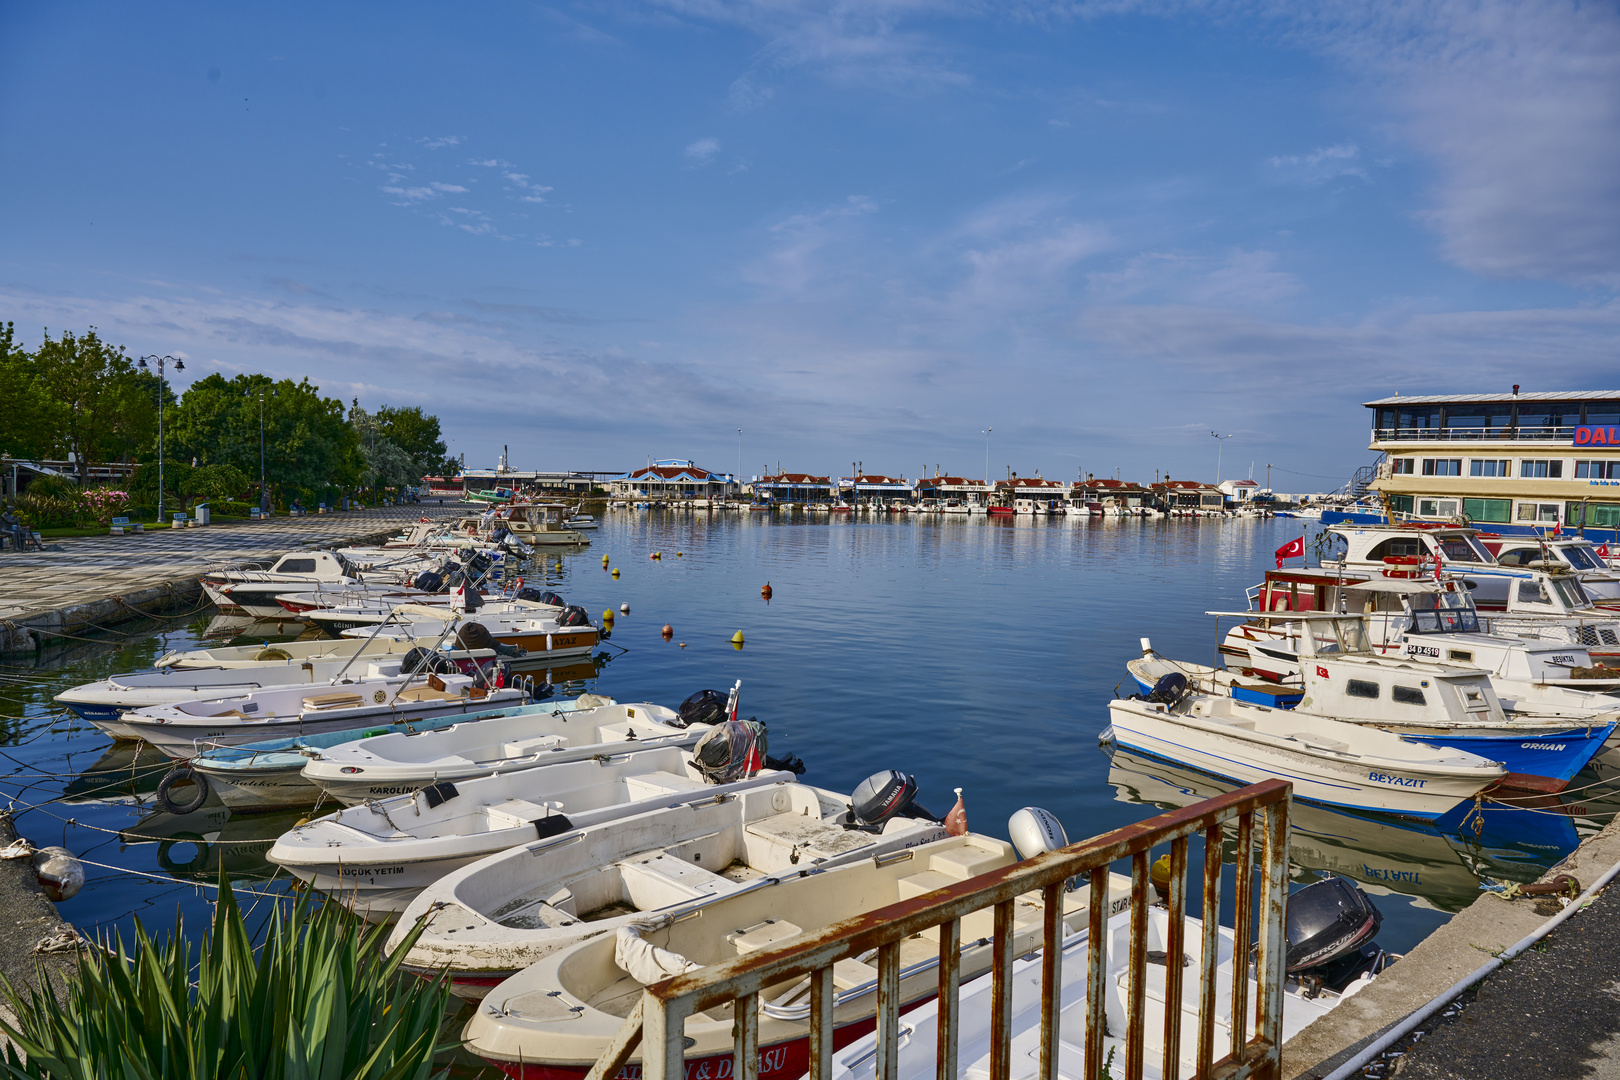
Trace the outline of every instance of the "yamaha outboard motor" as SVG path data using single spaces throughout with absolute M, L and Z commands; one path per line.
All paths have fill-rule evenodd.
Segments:
M 728 696 L 712 689 L 705 689 L 697 692 L 682 702 L 677 711 L 678 726 L 687 727 L 694 723 L 715 724 L 725 719 Z
M 889 821 L 901 816 L 937 821 L 938 817 L 915 802 L 919 787 L 914 776 L 894 770 L 887 770 L 872 775 L 862 782 L 853 793 L 846 823 L 865 831 L 880 832 Z
M 1288 897 L 1286 924 L 1286 971 L 1311 993 L 1323 986 L 1338 992 L 1365 972 L 1381 970 L 1388 957 L 1373 941 L 1381 926 L 1381 914 L 1368 896 L 1356 884 L 1340 877 L 1329 877 L 1298 890 Z
M 1154 703 L 1160 703 L 1172 708 L 1188 694 L 1188 681 L 1186 676 L 1179 672 L 1171 672 L 1159 678 L 1144 700 Z
M 556 618 L 558 625 L 564 627 L 586 627 L 590 625 L 589 617 L 585 609 L 579 606 L 567 606 Z

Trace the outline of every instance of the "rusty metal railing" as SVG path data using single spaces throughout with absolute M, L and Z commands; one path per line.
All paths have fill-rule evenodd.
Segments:
M 939 930 L 937 1080 L 958 1080 L 957 1036 L 962 918 L 974 912 L 994 908 L 990 1080 L 1006 1080 L 1011 1074 L 1012 968 L 1014 957 L 1013 902 L 1021 895 L 1040 891 L 1044 900 L 1039 1080 L 1058 1080 L 1063 941 L 1062 896 L 1071 878 L 1089 876 L 1088 992 L 1083 1076 L 1095 1080 L 1104 1070 L 1109 865 L 1119 859 L 1132 860 L 1124 1078 L 1143 1077 L 1150 852 L 1156 845 L 1169 844 L 1167 958 L 1184 955 L 1189 840 L 1197 834 L 1203 839 L 1202 930 L 1195 1077 L 1271 1080 L 1278 1075 L 1284 970 L 1290 784 L 1271 779 L 1023 862 L 648 986 L 587 1080 L 637 1075 L 624 1067 L 639 1046 L 646 1045 L 639 1080 L 683 1080 L 685 1055 L 684 1020 L 698 1011 L 733 1002 L 736 1021 L 731 1080 L 759 1080 L 759 1010 L 762 991 L 789 979 L 810 975 L 808 1080 L 832 1080 L 834 986 L 832 964 L 877 950 L 876 1080 L 896 1080 L 899 1050 L 900 942 L 937 926 Z M 1222 838 L 1228 824 L 1235 828 L 1237 853 L 1229 1045 L 1215 1045 Z M 1165 962 L 1165 1020 L 1162 1077 L 1180 1080 L 1182 964 Z M 1249 1033 L 1249 952 L 1257 936 L 1255 1031 Z M 1261 843 L 1258 933 L 1253 938 L 1254 846 L 1257 828 Z

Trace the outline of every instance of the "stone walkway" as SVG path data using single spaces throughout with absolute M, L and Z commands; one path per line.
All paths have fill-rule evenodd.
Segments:
M 155 608 L 195 594 L 195 578 L 228 562 L 272 558 L 291 550 L 354 540 L 395 530 L 420 518 L 450 516 L 463 512 L 459 505 L 420 504 L 239 523 L 126 535 L 51 541 L 45 553 L 0 554 L 0 653 L 34 650 L 40 634 L 73 634 L 75 625 L 120 621 L 127 608 Z

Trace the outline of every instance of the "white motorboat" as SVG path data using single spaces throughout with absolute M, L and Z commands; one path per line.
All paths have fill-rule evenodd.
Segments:
M 1294 797 L 1349 808 L 1426 819 L 1438 817 L 1502 779 L 1507 771 L 1501 763 L 1461 751 L 1408 742 L 1392 732 L 1314 715 L 1247 703 L 1231 696 L 1191 691 L 1184 674 L 1171 676 L 1145 698 L 1110 701 L 1111 726 L 1101 737 L 1134 750 L 1247 783 L 1278 777 L 1294 783 Z
M 769 769 L 728 785 L 714 785 L 707 780 L 688 750 L 665 747 L 552 765 L 543 768 L 428 787 L 409 795 L 369 801 L 296 827 L 279 838 L 266 857 L 321 890 L 336 893 L 356 911 L 387 919 L 404 909 L 417 892 L 452 871 L 515 845 L 670 805 L 684 805 L 791 778 L 793 774 Z
M 466 649 L 453 635 L 440 639 L 382 639 L 358 650 L 356 641 L 320 642 L 324 650 L 298 649 L 295 657 L 290 648 L 317 643 L 290 643 L 286 646 L 245 646 L 238 655 L 259 657 L 230 661 L 230 666 L 197 667 L 183 662 L 171 662 L 147 671 L 121 674 L 71 688 L 53 698 L 88 722 L 113 721 L 124 711 L 248 693 L 278 687 L 296 686 L 306 688 L 330 685 L 353 669 L 361 672 L 369 662 L 402 664 L 413 649 L 435 650 L 464 674 L 471 674 L 475 665 L 486 665 L 500 657 L 496 649 Z
M 346 631 L 358 629 L 365 631 L 385 623 L 401 624 L 438 620 L 469 614 L 464 592 L 431 594 L 362 596 L 283 594 L 278 599 L 303 622 L 318 628 L 331 637 L 341 637 Z M 557 602 L 481 596 L 475 599 L 472 611 L 482 624 L 498 616 L 555 619 L 568 608 L 554 593 L 536 594 L 554 598 Z
M 278 616 L 280 610 L 273 602 L 274 592 L 286 592 L 291 585 L 302 584 L 309 588 L 355 586 L 364 584 L 359 571 L 342 556 L 330 551 L 302 551 L 285 554 L 267 569 L 241 569 L 229 567 L 203 575 L 199 582 L 206 595 L 224 613 Z M 263 610 L 262 600 L 268 600 L 276 610 Z M 267 586 L 281 586 L 272 592 L 265 592 Z
M 1554 569 L 1577 576 L 1585 593 L 1597 604 L 1613 607 L 1620 604 L 1620 572 L 1616 572 L 1591 541 L 1583 536 L 1564 536 L 1483 538 L 1482 543 L 1495 554 L 1499 565 Z
M 1008 842 L 972 833 L 825 870 L 804 869 L 710 901 L 699 918 L 680 918 L 680 908 L 580 941 L 548 955 L 491 989 L 462 1032 L 467 1049 L 521 1080 L 581 1077 L 602 1055 L 647 985 L 682 970 L 716 963 L 1014 864 L 1019 857 Z M 759 993 L 758 1034 L 760 1080 L 791 1080 L 804 1072 L 808 1040 L 810 979 L 807 975 Z M 877 969 L 863 957 L 834 964 L 834 1046 L 871 1024 L 875 1014 Z M 734 1017 L 728 1008 L 688 1016 L 684 1026 L 688 1076 L 717 1076 L 733 1056 Z M 899 1008 L 903 1013 L 937 993 L 939 946 L 936 927 L 900 943 Z M 992 911 L 969 913 L 961 922 L 960 974 L 964 982 L 989 969 L 992 957 Z M 1041 941 L 1045 909 L 1039 893 L 1013 899 L 1014 954 L 1026 954 Z M 1069 933 L 1087 924 L 1089 890 L 1064 891 L 1062 921 Z M 1110 874 L 1110 913 L 1128 904 L 1129 880 Z
M 797 783 L 781 782 L 684 807 L 657 809 L 510 849 L 453 872 L 424 890 L 405 911 L 387 947 L 392 953 L 420 916 L 429 920 L 402 963 L 422 973 L 448 971 L 455 994 L 481 998 L 491 987 L 547 955 L 582 938 L 611 932 L 645 914 L 693 910 L 721 897 L 757 886 L 765 879 L 874 857 L 946 838 L 947 830 L 930 815 L 907 816 L 905 806 L 880 823 L 857 818 L 850 797 Z M 866 791 L 881 790 L 893 775 L 883 771 L 856 790 L 856 804 Z
M 506 774 L 633 748 L 689 747 L 710 730 L 710 724 L 685 725 L 674 710 L 651 703 L 605 703 L 585 709 L 552 709 L 543 703 L 503 717 L 479 719 L 427 732 L 391 733 L 312 753 L 303 768 L 303 778 L 346 805 L 398 794 L 407 794 L 434 783 L 463 781 L 491 774 Z
M 205 698 L 123 712 L 115 718 L 94 721 L 96 726 L 116 739 L 141 739 L 171 757 L 192 757 L 199 739 L 220 745 L 235 745 L 273 738 L 379 726 L 404 718 L 483 710 L 527 700 L 526 690 L 514 688 L 487 689 L 478 677 L 456 674 L 426 676 L 402 673 L 400 662 L 373 662 L 357 665 L 343 679 L 318 686 L 296 685 L 259 689 L 242 694 Z
M 1467 581 L 1477 607 L 1484 610 L 1499 610 L 1505 608 L 1513 582 L 1528 575 L 1524 569 L 1500 564 L 1479 538 L 1479 530 L 1460 526 L 1372 525 L 1330 525 L 1325 533 L 1344 545 L 1335 558 L 1324 556 L 1320 562 L 1323 569 L 1342 570 L 1365 576 L 1402 574 L 1416 576 L 1434 565 L 1437 558 L 1444 570 L 1461 576 Z
M 1057 1075 L 1061 1080 L 1089 1080 L 1085 1067 L 1085 1041 L 1089 1018 L 1088 981 L 1091 946 L 1087 930 L 1083 930 L 1063 941 L 1059 987 Z M 1040 1075 L 1043 952 L 1015 960 L 1011 970 L 1011 1080 L 1036 1080 Z M 1126 1075 L 1128 1004 L 1130 990 L 1131 912 L 1111 916 L 1107 924 L 1103 1056 L 1113 1064 L 1108 1074 Z M 993 983 L 989 974 L 961 984 L 955 1030 L 958 1080 L 978 1080 L 990 1074 Z M 1315 976 L 1287 979 L 1282 1000 L 1282 1043 L 1370 983 L 1386 961 L 1381 952 L 1340 989 L 1324 988 Z M 939 1037 L 938 999 L 926 1002 L 902 1017 L 894 1080 L 936 1080 Z M 1199 990 L 1203 977 L 1200 918 L 1186 917 L 1183 928 L 1184 954 L 1180 1000 L 1181 1034 L 1176 1075 L 1189 1076 L 1196 1072 Z M 1141 1075 L 1147 1080 L 1163 1077 L 1167 1004 L 1166 965 L 1162 962 L 1144 964 L 1143 1058 Z M 1213 1025 L 1217 1059 L 1225 1054 L 1231 1039 L 1234 933 L 1225 926 L 1217 928 L 1216 994 Z M 832 1080 L 876 1080 L 877 1041 L 874 1031 L 833 1052 Z M 1138 947 L 1144 955 L 1164 954 L 1171 937 L 1169 911 L 1154 905 L 1147 910 L 1146 940 Z M 1251 972 L 1247 977 L 1245 1032 L 1255 1032 L 1258 989 Z M 1306 888 L 1342 892 L 1356 887 L 1331 879 Z M 1291 897 L 1290 922 L 1296 910 Z
M 434 634 L 424 638 L 410 639 L 379 638 L 370 640 L 346 638 L 336 640 L 324 638 L 169 651 L 153 662 L 155 669 L 171 668 L 188 671 L 216 668 L 250 669 L 276 664 L 314 662 L 355 657 L 382 660 L 399 660 L 412 648 L 425 644 L 430 647 L 440 641 L 442 635 Z
M 534 664 L 570 658 L 588 657 L 600 641 L 600 632 L 581 607 L 571 606 L 553 618 L 522 610 L 494 610 L 481 606 L 473 616 L 496 641 L 504 645 L 521 647 L 531 654 L 524 662 Z M 342 631 L 343 636 L 368 636 L 410 638 L 441 630 L 447 613 L 442 609 L 417 605 L 403 605 L 394 609 L 388 623 L 371 626 L 361 624 Z

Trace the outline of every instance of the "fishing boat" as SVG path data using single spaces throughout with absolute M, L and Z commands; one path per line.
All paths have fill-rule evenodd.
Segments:
M 279 608 L 273 601 L 274 592 L 289 592 L 289 586 L 299 584 L 312 588 L 323 586 L 361 586 L 364 582 L 360 571 L 339 554 L 329 551 L 302 551 L 285 554 L 268 568 L 256 569 L 228 567 L 205 574 L 199 580 L 200 587 L 222 613 L 233 614 L 280 615 Z M 261 600 L 271 602 L 267 610 Z M 273 591 L 265 590 L 274 585 Z
M 1330 805 L 1424 819 L 1437 818 L 1501 780 L 1508 772 L 1502 763 L 1459 750 L 1410 742 L 1391 732 L 1307 713 L 1253 704 L 1229 695 L 1195 691 L 1184 673 L 1167 674 L 1148 694 L 1109 702 L 1111 724 L 1100 739 L 1245 783 L 1278 777 L 1294 783 L 1294 796 Z
M 526 649 L 525 663 L 540 664 L 589 656 L 600 640 L 600 629 L 591 623 L 583 608 L 569 606 L 555 617 L 546 617 L 532 611 L 503 609 L 491 611 L 482 607 L 477 609 L 477 619 L 497 643 Z M 413 638 L 442 628 L 446 613 L 442 609 L 413 605 L 401 605 L 392 611 L 388 622 L 369 625 L 363 623 L 340 631 L 344 636 L 357 637 L 375 634 L 379 637 Z
M 699 918 L 681 918 L 679 907 L 556 950 L 490 990 L 463 1030 L 466 1049 L 522 1080 L 579 1080 L 602 1055 L 649 984 L 691 968 L 713 964 L 1014 864 L 1019 858 L 1007 841 L 971 833 L 828 869 L 803 868 L 709 902 Z M 758 1035 L 760 1080 L 792 1080 L 806 1071 L 810 1011 L 809 975 L 767 988 L 759 994 Z M 864 957 L 834 964 L 833 1046 L 841 1047 L 873 1029 L 879 972 Z M 716 1007 L 685 1019 L 686 1069 L 689 1076 L 723 1076 L 733 1058 L 735 1020 L 729 1007 Z M 939 985 L 937 927 L 900 943 L 898 1006 L 903 1013 L 934 995 Z M 990 969 L 993 954 L 992 913 L 987 909 L 962 918 L 959 972 L 964 982 Z M 1039 945 L 1046 908 L 1038 893 L 1012 900 L 1013 953 L 1021 956 Z M 1087 924 L 1089 889 L 1062 892 L 1064 933 L 1073 933 Z M 1129 880 L 1110 874 L 1110 913 L 1128 905 Z
M 309 757 L 302 771 L 303 778 L 346 806 L 389 795 L 406 794 L 435 783 L 463 781 L 485 775 L 511 773 L 633 748 L 689 747 L 710 730 L 710 724 L 687 724 L 673 709 L 649 703 L 602 703 L 589 708 L 564 710 L 544 704 L 525 706 L 502 716 L 486 716 L 427 732 L 397 733 L 336 746 Z
M 1611 606 L 1620 604 L 1620 572 L 1615 571 L 1592 541 L 1582 536 L 1561 534 L 1536 537 L 1493 537 L 1482 535 L 1482 543 L 1494 554 L 1501 565 L 1553 569 L 1577 575 L 1584 591 L 1595 603 Z
M 387 947 L 393 953 L 420 916 L 428 921 L 402 962 L 404 967 L 424 974 L 448 971 L 453 993 L 479 999 L 493 986 L 553 952 L 586 937 L 612 932 L 647 914 L 695 911 L 724 896 L 767 886 L 768 879 L 889 854 L 945 838 L 947 829 L 931 814 L 916 807 L 914 781 L 886 770 L 865 781 L 851 797 L 794 782 L 781 782 L 678 808 L 664 807 L 515 847 L 457 870 L 427 888 L 407 907 Z M 884 799 L 898 776 L 904 802 Z
M 1289 960 L 1324 939 L 1327 958 L 1307 968 L 1289 965 L 1282 996 L 1281 1039 L 1283 1043 L 1369 984 L 1393 958 L 1371 941 L 1382 921 L 1374 904 L 1352 883 L 1331 877 L 1296 890 L 1289 899 L 1285 929 Z M 1112 916 L 1106 923 L 1103 1056 L 1121 1075 L 1136 1075 L 1126 1065 L 1131 956 L 1163 954 L 1171 942 L 1171 919 L 1167 909 L 1154 905 L 1147 910 L 1145 941 L 1132 943 L 1130 911 Z M 1089 1014 L 1088 984 L 1091 944 L 1088 928 L 1063 941 L 1058 988 L 1056 1075 L 1061 1080 L 1088 1080 L 1084 1066 Z M 1044 952 L 1017 959 L 1010 968 L 1010 1042 L 1014 1077 L 1031 1077 L 1042 1056 L 1040 1030 Z M 995 988 L 989 974 L 961 983 L 954 1029 L 958 1079 L 971 1080 L 990 1075 Z M 939 1020 L 937 997 L 904 1016 L 892 1080 L 936 1080 Z M 1168 989 L 1164 962 L 1144 964 L 1141 1076 L 1146 1080 L 1163 1077 Z M 1197 1071 L 1199 988 L 1206 975 L 1196 943 L 1183 956 L 1180 1039 L 1174 1076 L 1191 1076 Z M 1234 932 L 1225 926 L 1217 928 L 1213 1041 L 1218 1059 L 1231 1044 L 1233 968 L 1249 968 L 1249 956 L 1234 957 Z M 834 1052 L 831 1080 L 877 1080 L 877 1036 L 875 1031 Z M 1245 1032 L 1256 1031 L 1259 992 L 1252 974 L 1247 974 Z M 1203 933 L 1202 919 L 1185 917 L 1181 941 L 1198 943 Z
M 353 667 L 343 678 L 318 686 L 296 685 L 252 690 L 248 693 L 197 699 L 124 712 L 115 718 L 94 721 L 96 726 L 115 739 L 141 739 L 173 758 L 192 757 L 198 740 L 234 745 L 285 736 L 367 728 L 405 718 L 481 710 L 527 700 L 527 690 L 515 687 L 490 689 L 482 676 L 406 673 L 398 662 L 369 662 Z
M 1479 529 L 1428 524 L 1383 525 L 1339 525 L 1330 525 L 1325 534 L 1335 539 L 1333 557 L 1325 556 L 1320 560 L 1323 569 L 1340 570 L 1367 576 L 1418 576 L 1438 561 L 1445 570 L 1461 576 L 1472 590 L 1475 606 L 1483 610 L 1505 609 L 1513 582 L 1528 576 L 1525 568 L 1500 564 L 1482 541 Z
M 748 788 L 792 779 L 791 773 L 767 769 L 720 786 L 711 782 L 688 749 L 662 747 L 551 765 L 544 768 L 429 786 L 411 794 L 372 800 L 311 821 L 282 834 L 266 857 L 316 888 L 339 895 L 350 907 L 373 918 L 393 918 L 424 888 L 454 870 L 514 846 L 662 807 L 679 806 L 723 797 Z
M 613 702 L 593 695 L 468 714 L 453 713 L 423 718 L 399 719 L 377 727 L 297 736 L 238 745 L 200 745 L 200 753 L 178 768 L 201 777 L 201 803 L 211 792 L 227 807 L 240 812 L 313 805 L 324 797 L 323 788 L 304 774 L 304 766 L 357 743 L 395 735 L 403 737 L 478 722 L 533 715 L 554 716 Z M 412 787 L 388 792 L 395 795 Z M 171 803 L 170 811 L 181 812 Z

